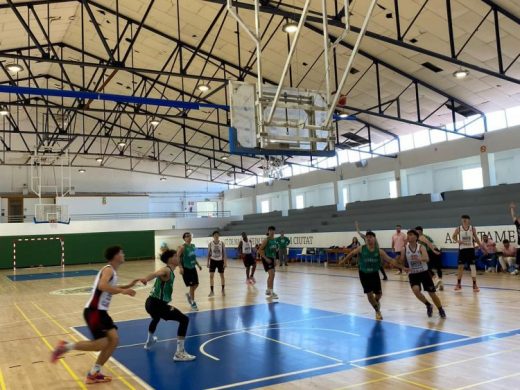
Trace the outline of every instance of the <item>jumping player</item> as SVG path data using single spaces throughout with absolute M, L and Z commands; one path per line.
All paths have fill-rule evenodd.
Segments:
M 145 308 L 152 319 L 149 325 L 148 332 L 148 337 L 146 342 L 144 348 L 148 350 L 157 342 L 157 338 L 154 334 L 161 319 L 165 321 L 175 321 L 179 323 L 177 334 L 177 350 L 173 357 L 173 361 L 190 361 L 195 359 L 196 357 L 187 353 L 184 348 L 185 338 L 189 322 L 189 318 L 180 311 L 168 304 L 172 300 L 173 286 L 175 277 L 174 270 L 180 264 L 174 250 L 167 250 L 162 254 L 160 259 L 166 266 L 140 280 L 145 285 L 150 281 L 155 279 L 154 285 L 145 304 Z
M 365 235 L 365 245 L 359 247 L 347 254 L 346 259 L 347 262 L 354 256 L 358 255 L 359 274 L 361 283 L 368 300 L 376 312 L 376 320 L 382 320 L 381 307 L 380 301 L 382 297 L 381 281 L 379 277 L 379 270 L 382 266 L 384 260 L 399 268 L 401 268 L 394 259 L 388 256 L 384 250 L 380 249 L 377 242 L 375 233 L 368 231 Z
M 434 244 L 433 239 L 429 236 L 424 234 L 422 226 L 417 226 L 415 229 L 419 235 L 419 244 L 423 245 L 427 252 L 429 260 L 428 265 L 429 271 L 433 279 L 434 276 L 434 268 L 437 273 L 437 281 L 435 287 L 441 291 L 445 290 L 444 289 L 442 278 L 442 268 L 441 253 L 438 248 Z
M 90 384 L 110 382 L 112 378 L 101 373 L 102 367 L 111 356 L 118 344 L 119 339 L 116 325 L 108 314 L 108 311 L 113 294 L 122 294 L 134 297 L 136 293 L 132 288 L 139 280 L 134 280 L 130 284 L 122 286 L 117 286 L 117 271 L 119 267 L 125 260 L 125 256 L 122 248 L 118 246 L 106 248 L 105 257 L 108 263 L 98 273 L 94 282 L 91 296 L 84 308 L 84 317 L 88 327 L 92 334 L 94 340 L 86 341 L 72 342 L 60 341 L 52 353 L 51 360 L 54 363 L 67 352 L 72 350 L 87 351 L 100 351 L 100 352 L 94 365 L 87 375 L 85 383 Z
M 251 241 L 248 238 L 246 232 L 241 232 L 242 239 L 239 243 L 238 250 L 239 254 L 243 261 L 246 268 L 246 284 L 252 284 L 256 283 L 254 275 L 256 268 L 256 261 L 253 255 L 253 250 Z
M 208 257 L 207 266 L 210 272 L 210 292 L 209 297 L 214 297 L 214 280 L 215 272 L 217 269 L 220 276 L 221 281 L 222 295 L 225 296 L 225 285 L 224 270 L 227 266 L 227 259 L 225 249 L 225 244 L 219 240 L 219 232 L 215 230 L 212 234 L 213 240 L 209 243 L 208 250 Z
M 428 293 L 439 312 L 440 318 L 446 318 L 446 314 L 443 308 L 440 300 L 436 293 L 435 285 L 428 267 L 429 257 L 424 245 L 419 242 L 420 234 L 415 230 L 409 230 L 407 233 L 407 243 L 401 251 L 400 258 L 401 265 L 407 265 L 409 272 L 409 279 L 410 285 L 414 294 L 426 307 L 428 317 L 432 317 L 433 311 L 433 306 L 426 298 L 421 291 L 421 287 Z
M 277 242 L 275 238 L 275 226 L 269 226 L 268 229 L 267 238 L 263 240 L 262 244 L 260 245 L 259 252 L 262 258 L 264 269 L 268 274 L 266 296 L 272 299 L 278 299 L 277 294 L 273 290 L 275 274 L 275 264 L 276 254 L 278 247 Z
M 201 270 L 203 270 L 197 260 L 195 250 L 195 245 L 191 243 L 192 241 L 192 235 L 188 232 L 183 233 L 184 244 L 178 248 L 178 256 L 180 260 L 179 267 L 181 275 L 183 275 L 183 279 L 186 287 L 189 287 L 189 292 L 185 294 L 192 311 L 198 311 L 198 307 L 195 300 L 195 290 L 198 288 L 199 284 L 198 274 L 196 268 L 197 267 Z
M 479 292 L 480 290 L 476 281 L 476 269 L 475 262 L 476 258 L 475 253 L 475 241 L 480 248 L 481 244 L 476 233 L 476 229 L 471 224 L 470 217 L 467 215 L 461 215 L 461 221 L 462 225 L 456 228 L 452 236 L 453 240 L 459 244 L 458 267 L 457 284 L 454 290 L 459 292 L 461 289 L 461 282 L 465 264 L 469 264 L 473 281 L 473 292 Z

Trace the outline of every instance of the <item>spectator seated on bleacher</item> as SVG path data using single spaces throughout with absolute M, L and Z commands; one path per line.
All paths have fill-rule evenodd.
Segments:
M 503 248 L 500 255 L 499 259 L 501 267 L 504 272 L 509 272 L 515 274 L 518 272 L 516 268 L 516 255 L 517 249 L 514 244 L 510 244 L 509 240 L 505 239 L 502 243 L 503 243 Z
M 358 265 L 357 264 L 358 259 L 357 256 L 353 256 L 349 261 L 346 261 L 346 255 L 342 256 L 341 256 L 339 260 L 338 265 L 343 266 L 343 265 L 347 267 Z M 351 244 L 347 246 L 347 249 L 351 250 L 355 249 L 361 245 L 357 237 L 353 237 Z
M 486 235 L 483 235 L 480 249 L 482 253 L 478 259 L 479 263 L 483 265 L 487 272 L 492 272 L 497 269 L 497 264 L 496 243 L 490 238 Z

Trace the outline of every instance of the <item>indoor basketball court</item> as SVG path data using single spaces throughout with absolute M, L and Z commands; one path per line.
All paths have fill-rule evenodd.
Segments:
M 520 2 L 512 0 L 110 0 L 0 1 L 0 307 L 0 390 L 21 389 L 332 389 L 516 389 L 520 379 L 515 362 L 520 358 L 520 209 L 520 51 Z

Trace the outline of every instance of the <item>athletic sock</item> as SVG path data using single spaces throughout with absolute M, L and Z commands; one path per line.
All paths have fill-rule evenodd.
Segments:
M 75 343 L 69 342 L 68 341 L 65 345 L 65 348 L 67 352 L 68 352 L 74 349 L 75 347 Z
M 431 303 L 427 301 L 424 303 L 426 307 L 430 307 L 431 305 Z
M 457 284 L 460 285 L 461 285 L 461 279 L 457 279 Z
M 226 286 L 222 285 L 222 291 L 224 291 L 225 287 Z
M 182 340 L 178 339 L 180 340 L 177 340 L 177 352 L 183 352 L 184 350 L 184 345 L 185 341 L 184 339 Z
M 90 371 L 91 376 L 92 375 L 96 373 L 99 373 L 101 370 L 102 366 L 98 364 L 95 364 Z
M 211 292 L 214 292 L 214 286 L 210 286 Z
M 151 342 L 154 334 L 150 332 L 148 332 L 148 334 L 147 343 Z
M 476 286 L 477 284 L 476 280 L 473 280 L 473 286 Z

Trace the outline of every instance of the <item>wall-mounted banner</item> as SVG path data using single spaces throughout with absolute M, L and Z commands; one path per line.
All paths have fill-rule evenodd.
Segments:
M 352 237 L 360 237 L 354 232 L 329 232 L 325 233 L 317 233 L 285 234 L 291 241 L 290 247 L 295 248 L 328 248 L 333 246 L 344 247 L 349 245 L 352 241 Z M 513 243 L 517 243 L 516 228 L 512 225 L 505 225 L 503 226 L 496 226 L 476 227 L 479 239 L 485 234 L 492 238 L 497 244 L 500 249 L 502 247 L 501 242 L 506 239 Z M 452 249 L 458 249 L 458 244 L 452 240 L 452 235 L 456 227 L 447 228 L 425 229 L 424 233 L 432 238 L 437 246 L 441 248 Z M 396 231 L 386 230 L 384 231 L 375 231 L 379 243 L 382 248 L 391 248 L 391 238 Z M 229 249 L 238 247 L 241 237 L 237 236 L 222 236 L 221 239 Z M 206 248 L 211 240 L 211 237 L 203 237 L 199 238 L 195 237 L 192 242 L 199 248 Z M 254 245 L 260 244 L 265 237 L 264 235 L 253 235 L 248 237 Z M 402 230 L 406 233 L 406 228 Z

